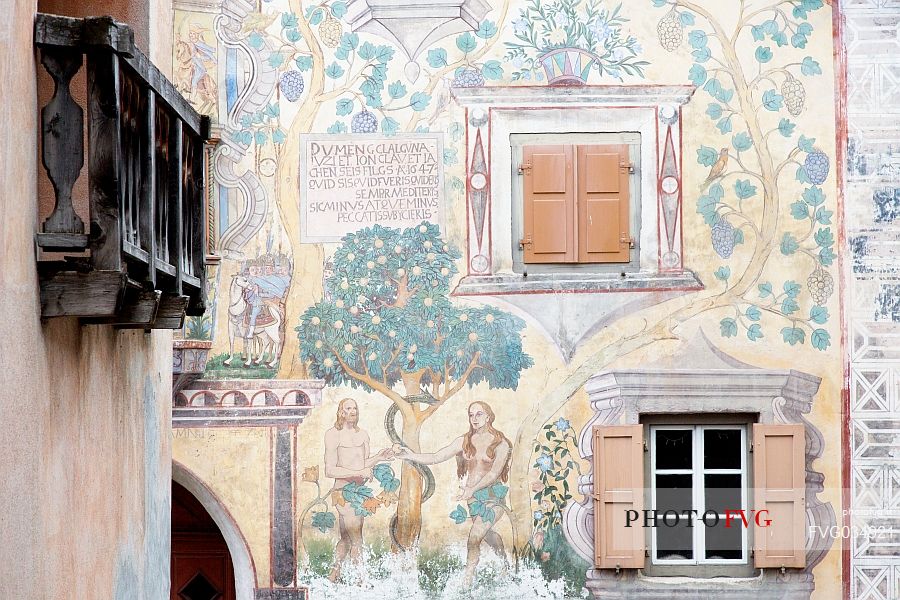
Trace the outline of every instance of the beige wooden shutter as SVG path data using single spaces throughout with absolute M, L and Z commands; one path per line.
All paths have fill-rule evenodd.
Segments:
M 754 526 L 754 563 L 756 568 L 776 568 L 785 567 L 802 568 L 806 566 L 805 471 L 805 439 L 803 424 L 779 425 L 753 424 L 754 509 L 768 511 L 767 518 L 772 522 L 766 527 Z
M 627 145 L 577 146 L 577 161 L 578 261 L 584 263 L 605 263 L 628 262 L 630 258 L 630 200 L 629 177 L 629 154 Z
M 575 262 L 577 258 L 575 251 L 575 210 L 573 147 L 569 146 L 527 146 L 523 148 L 524 198 L 524 234 L 522 242 L 525 263 Z
M 594 479 L 594 520 L 595 564 L 596 568 L 640 568 L 644 566 L 645 533 L 642 527 L 643 519 L 644 480 L 643 428 L 640 424 L 623 426 L 595 426 L 593 431 Z M 626 513 L 630 510 L 636 511 L 641 516 L 632 522 L 630 527 L 626 527 Z

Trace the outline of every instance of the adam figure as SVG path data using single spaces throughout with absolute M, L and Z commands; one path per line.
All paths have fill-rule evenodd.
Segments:
M 389 448 L 370 456 L 370 442 L 368 433 L 358 426 L 359 415 L 356 401 L 347 397 L 338 404 L 335 425 L 325 432 L 325 476 L 335 479 L 332 494 L 332 501 L 338 514 L 340 539 L 336 547 L 334 564 L 328 579 L 336 581 L 340 578 L 341 567 L 348 555 L 352 562 L 359 563 L 362 549 L 364 517 L 357 515 L 354 507 L 343 498 L 342 491 L 347 484 L 361 485 L 373 477 L 372 469 L 377 463 L 393 459 L 393 454 Z

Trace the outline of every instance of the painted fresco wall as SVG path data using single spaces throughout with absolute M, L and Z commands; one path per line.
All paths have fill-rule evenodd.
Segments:
M 565 514 L 583 501 L 590 473 L 581 434 L 597 416 L 584 385 L 594 375 L 645 367 L 698 370 L 716 355 L 714 377 L 728 378 L 731 368 L 795 370 L 821 380 L 793 418 L 813 431 L 810 493 L 826 521 L 840 513 L 840 442 L 841 338 L 836 258 L 835 103 L 831 6 L 819 0 L 749 3 L 586 0 L 467 2 L 449 18 L 432 9 L 367 11 L 364 0 L 310 4 L 295 1 L 193 0 L 175 5 L 175 80 L 196 106 L 213 115 L 221 139 L 211 159 L 220 264 L 212 271 L 211 311 L 186 325 L 185 337 L 213 341 L 203 379 L 187 384 L 175 396 L 173 453 L 178 471 L 191 474 L 225 510 L 236 533 L 230 546 L 249 566 L 238 587 L 257 597 L 327 597 L 447 597 L 472 588 L 485 597 L 579 597 L 590 564 L 564 527 Z M 490 192 L 489 114 L 468 108 L 519 89 L 524 103 L 560 106 L 562 82 L 574 93 L 605 94 L 615 85 L 639 98 L 643 86 L 688 86 L 685 105 L 660 109 L 654 156 L 665 157 L 675 183 L 649 187 L 668 201 L 660 206 L 659 261 L 642 262 L 633 289 L 530 294 L 462 293 L 482 275 L 511 275 L 511 265 L 486 250 L 510 199 Z M 453 455 L 466 440 L 469 417 L 492 420 L 496 444 L 482 468 L 495 470 L 489 486 L 469 489 Z M 840 597 L 840 539 L 814 560 L 815 598 Z M 369 477 L 353 473 L 347 453 L 364 447 Z M 672 287 L 638 281 L 663 271 L 682 282 Z M 427 467 L 402 459 L 447 448 Z M 353 567 L 361 530 L 368 568 Z M 586 118 L 572 123 L 570 131 L 597 131 Z M 467 542 L 482 562 L 466 568 Z M 646 178 L 669 173 L 644 164 Z M 656 241 L 656 224 L 647 222 L 646 236 Z M 358 418 L 359 430 L 343 427 Z
M 900 530 L 898 441 L 900 434 L 897 427 L 898 405 L 897 369 L 898 301 L 896 255 L 898 191 L 900 168 L 897 147 L 900 140 L 896 126 L 898 119 L 898 42 L 895 31 L 900 18 L 900 6 L 893 2 L 865 1 L 848 5 L 845 34 L 848 66 L 848 155 L 845 186 L 848 203 L 846 231 L 850 246 L 846 311 L 852 343 L 848 349 L 850 365 L 850 408 L 852 451 L 850 474 L 852 523 L 858 526 L 874 525 L 885 528 L 887 534 L 875 539 L 857 538 L 852 545 L 852 598 L 888 599 L 900 596 L 900 558 L 887 546 L 896 544 Z

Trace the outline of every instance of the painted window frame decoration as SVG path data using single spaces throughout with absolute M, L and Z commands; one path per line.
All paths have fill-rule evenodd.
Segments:
M 495 294 L 558 291 L 578 268 L 575 264 L 566 277 L 553 273 L 521 290 L 523 275 L 513 270 L 511 214 L 512 208 L 512 178 L 518 176 L 509 139 L 510 134 L 551 133 L 554 121 L 557 133 L 580 133 L 591 134 L 637 132 L 641 137 L 640 160 L 641 231 L 632 232 L 640 250 L 639 268 L 625 277 L 619 273 L 591 274 L 597 289 L 585 289 L 582 281 L 579 291 L 684 289 L 701 289 L 701 284 L 684 265 L 682 221 L 682 106 L 689 101 L 696 88 L 692 86 L 635 85 L 630 86 L 532 87 L 490 87 L 454 89 L 454 98 L 465 110 L 466 176 L 466 273 L 455 293 L 461 295 L 486 293 L 489 288 Z M 590 123 L 590 131 L 571 131 L 573 122 Z

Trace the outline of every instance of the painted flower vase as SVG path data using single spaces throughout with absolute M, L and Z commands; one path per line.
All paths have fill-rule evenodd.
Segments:
M 542 54 L 538 58 L 539 63 L 543 66 L 549 85 L 585 85 L 592 67 L 598 59 L 596 55 L 580 48 L 574 47 L 554 48 Z

